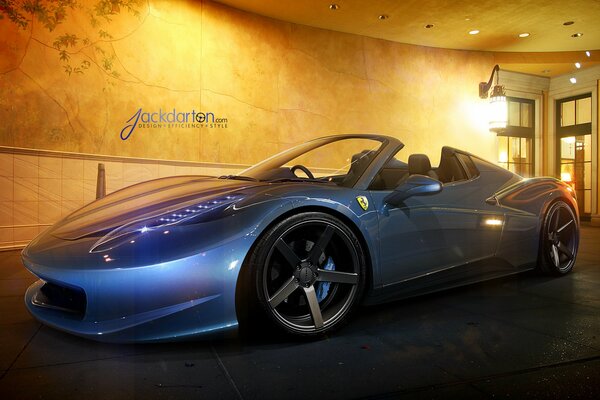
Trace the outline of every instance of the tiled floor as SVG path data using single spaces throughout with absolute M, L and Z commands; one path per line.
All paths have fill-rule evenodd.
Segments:
M 40 325 L 28 315 L 22 299 L 25 288 L 34 280 L 21 265 L 18 252 L 0 252 L 0 399 L 58 398 L 62 399 L 177 398 L 254 399 L 325 398 L 600 398 L 600 228 L 583 227 L 581 245 L 575 272 L 565 277 L 554 279 L 532 273 L 381 306 L 361 309 L 348 326 L 330 338 L 315 342 L 295 342 L 275 334 L 259 338 L 234 334 L 226 338 L 174 344 L 138 345 L 103 344 L 77 338 Z

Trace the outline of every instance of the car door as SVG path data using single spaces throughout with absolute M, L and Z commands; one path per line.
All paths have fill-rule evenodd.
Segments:
M 454 278 L 459 278 L 461 267 L 493 256 L 500 238 L 503 218 L 503 214 L 497 207 L 493 207 L 485 202 L 489 194 L 486 187 L 479 184 L 477 177 L 469 180 L 454 182 L 443 185 L 441 192 L 431 195 L 409 197 L 401 207 L 390 206 L 384 200 L 391 190 L 372 190 L 370 194 L 378 213 L 381 272 L 383 286 L 421 277 L 427 277 L 439 271 L 450 271 Z

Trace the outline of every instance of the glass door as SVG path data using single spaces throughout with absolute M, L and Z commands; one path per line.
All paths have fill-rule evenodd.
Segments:
M 586 135 L 564 137 L 560 139 L 560 178 L 575 189 L 580 208 L 579 212 L 583 215 L 591 213 L 591 173 L 592 169 L 591 160 L 591 134 Z
M 591 122 L 592 111 L 591 106 L 591 94 L 586 94 L 557 101 L 557 157 L 560 179 L 571 185 L 575 190 L 578 201 L 580 215 L 587 219 L 591 212 L 592 149 Z

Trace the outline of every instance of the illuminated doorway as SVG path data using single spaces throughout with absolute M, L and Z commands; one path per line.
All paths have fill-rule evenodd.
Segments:
M 585 94 L 556 101 L 557 119 L 557 161 L 559 178 L 571 185 L 575 190 L 577 196 L 580 215 L 587 219 L 591 215 L 592 179 L 592 142 L 591 129 L 592 109 L 591 94 Z

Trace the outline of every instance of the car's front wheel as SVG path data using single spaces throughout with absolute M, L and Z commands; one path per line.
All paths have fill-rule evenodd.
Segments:
M 317 212 L 305 212 L 285 219 L 267 231 L 259 241 L 250 259 L 250 264 L 255 292 L 259 303 L 271 321 L 288 333 L 301 336 L 317 336 L 333 331 L 344 323 L 361 298 L 365 283 L 365 258 L 359 241 L 354 233 L 338 219 L 328 214 Z

